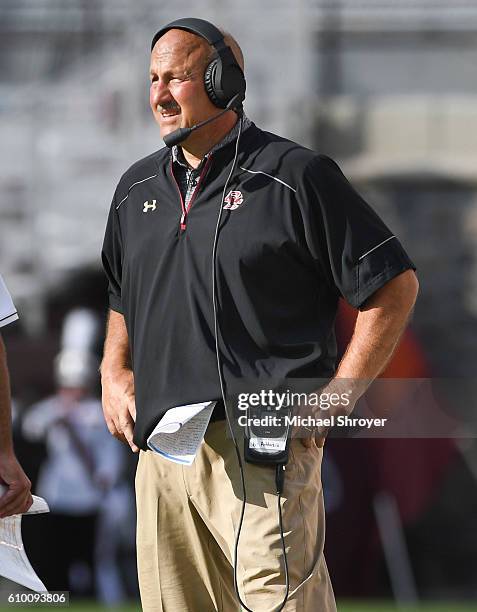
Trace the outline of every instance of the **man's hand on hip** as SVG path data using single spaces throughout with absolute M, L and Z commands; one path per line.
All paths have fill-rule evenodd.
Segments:
M 350 392 L 349 404 L 332 408 L 335 417 L 338 413 L 350 414 L 355 404 L 376 377 L 384 370 L 392 355 L 406 326 L 416 298 L 419 285 L 415 273 L 411 270 L 406 270 L 389 281 L 366 300 L 359 310 L 352 338 L 340 363 L 334 378 L 327 385 L 325 391 Z M 318 446 L 323 436 L 328 432 L 318 431 Z M 311 439 L 302 439 L 302 443 L 307 447 L 311 446 Z
M 312 417 L 323 424 L 315 427 L 310 431 L 310 435 L 306 435 L 300 436 L 302 444 L 307 448 L 311 447 L 314 440 L 318 448 L 322 448 L 331 427 L 326 422 L 340 415 L 349 415 L 352 411 L 359 395 L 351 382 L 346 380 L 332 379 L 327 386 L 318 390 L 314 395 L 320 399 L 318 403 L 312 404 L 308 404 L 306 408 L 306 415 Z

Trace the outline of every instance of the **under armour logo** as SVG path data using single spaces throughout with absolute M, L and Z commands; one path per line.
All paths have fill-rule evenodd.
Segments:
M 232 210 L 236 209 L 243 203 L 244 199 L 241 191 L 231 190 L 225 198 L 224 200 L 225 204 L 223 207 L 225 209 Z
M 150 210 L 154 211 L 156 208 L 156 200 L 152 200 L 152 203 L 149 203 L 149 201 L 144 202 L 143 209 L 143 213 L 147 213 Z

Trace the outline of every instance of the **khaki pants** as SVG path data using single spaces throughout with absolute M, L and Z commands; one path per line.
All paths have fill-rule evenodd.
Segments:
M 175 464 L 150 451 L 140 453 L 136 479 L 137 515 L 137 548 L 139 581 L 142 604 L 144 612 L 239 612 L 240 608 L 234 592 L 233 567 L 235 532 L 239 521 L 242 499 L 239 468 L 232 440 L 226 437 L 224 421 L 210 423 L 193 465 L 189 467 Z M 335 612 L 336 608 L 332 589 L 323 553 L 325 531 L 323 497 L 320 474 L 322 451 L 314 444 L 308 450 L 297 440 L 292 440 L 290 458 L 286 469 L 284 492 L 282 499 L 283 522 L 290 579 L 290 595 L 285 612 Z M 238 582 L 242 600 L 255 612 L 270 612 L 276 609 L 282 600 L 285 589 L 285 582 L 275 489 L 275 471 L 273 467 L 252 465 L 244 462 L 247 501 L 238 554 Z M 315 570 L 311 578 L 299 587 L 314 565 Z

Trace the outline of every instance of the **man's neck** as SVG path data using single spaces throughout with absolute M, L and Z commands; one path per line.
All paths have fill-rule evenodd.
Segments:
M 229 111 L 215 121 L 191 134 L 181 145 L 185 160 L 192 168 L 197 168 L 206 154 L 217 144 L 221 142 L 224 138 L 233 128 L 237 122 L 238 118 L 235 112 Z

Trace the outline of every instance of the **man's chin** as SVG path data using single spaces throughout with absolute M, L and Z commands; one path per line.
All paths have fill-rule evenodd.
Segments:
M 163 122 L 159 122 L 160 132 L 161 138 L 163 138 L 169 134 L 170 134 L 175 131 L 181 127 L 181 123 L 180 121 L 175 123 L 172 122 L 164 124 Z

